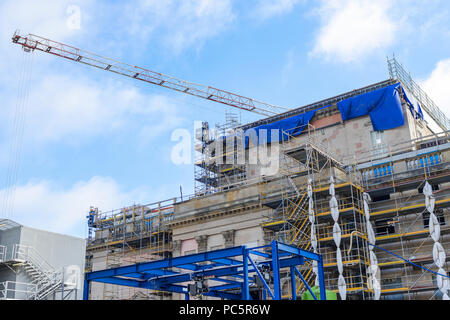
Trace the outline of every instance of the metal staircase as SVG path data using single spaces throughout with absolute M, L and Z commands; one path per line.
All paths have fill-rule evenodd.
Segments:
M 280 231 L 284 235 L 286 243 L 294 245 L 303 250 L 311 250 L 311 238 L 310 240 L 311 224 L 308 215 L 308 210 L 304 208 L 308 205 L 308 196 L 306 191 L 300 191 L 294 201 L 290 203 L 287 209 L 287 213 L 285 225 L 283 227 Z M 306 268 L 302 268 L 301 272 L 302 276 L 308 283 L 311 288 L 314 284 L 314 279 L 312 269 L 312 263 L 306 260 L 305 264 Z M 297 293 L 302 292 L 307 289 L 306 288 L 301 280 L 297 288 Z
M 13 247 L 12 255 L 10 260 L 3 262 L 16 267 L 20 267 L 30 277 L 31 281 L 29 284 L 34 290 L 25 293 L 21 291 L 24 295 L 25 299 L 30 300 L 43 300 L 47 298 L 47 296 L 53 293 L 63 285 L 63 271 L 57 270 L 52 266 L 43 258 L 39 254 L 33 247 L 16 244 Z M 5 289 L 5 293 L 3 298 L 7 298 L 7 289 Z M 20 283 L 12 283 L 10 284 L 20 285 Z

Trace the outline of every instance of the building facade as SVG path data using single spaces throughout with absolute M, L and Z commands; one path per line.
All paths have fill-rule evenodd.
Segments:
M 27 227 L 8 219 L 0 219 L 0 299 L 41 300 L 71 300 L 82 299 L 83 278 L 86 244 L 85 239 L 68 236 Z
M 207 123 L 203 124 L 197 135 L 196 187 L 194 195 L 188 199 L 175 199 L 144 206 L 135 206 L 107 213 L 92 208 L 89 216 L 90 236 L 87 249 L 87 272 L 143 262 L 243 245 L 250 247 L 265 245 L 274 239 L 322 254 L 324 259 L 326 287 L 338 293 L 341 299 L 448 299 L 448 283 L 442 275 L 449 270 L 446 254 L 449 250 L 450 156 L 450 135 L 448 131 L 436 134 L 424 119 L 422 108 L 426 102 L 418 95 L 415 87 L 396 77 L 269 118 L 240 126 L 220 137 L 210 137 Z M 121 287 L 109 284 L 92 283 L 90 299 L 183 299 L 177 294 Z M 250 163 L 251 154 L 260 152 L 276 158 L 276 172 L 266 170 L 270 164 Z M 316 283 L 317 265 L 306 264 L 301 269 L 302 275 L 313 287 Z M 281 275 L 282 290 L 287 297 L 291 288 L 288 272 Z M 262 131 L 280 130 L 268 140 L 266 135 L 264 149 L 260 145 Z M 307 289 L 301 283 L 297 289 L 298 296 Z M 239 162 L 240 151 L 247 161 Z M 230 136 L 233 143 L 226 143 Z

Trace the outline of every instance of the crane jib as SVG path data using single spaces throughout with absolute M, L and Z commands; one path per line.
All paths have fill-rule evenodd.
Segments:
M 265 116 L 271 116 L 291 110 L 290 109 L 272 105 L 226 91 L 219 89 L 190 82 L 142 68 L 124 63 L 92 53 L 67 45 L 31 34 L 24 36 L 15 33 L 12 39 L 13 43 L 21 45 L 25 49 L 32 51 L 37 50 L 73 61 L 132 78 L 163 87 L 233 107 Z

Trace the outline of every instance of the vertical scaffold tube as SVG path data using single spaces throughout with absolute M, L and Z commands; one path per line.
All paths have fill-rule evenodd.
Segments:
M 318 245 L 318 243 L 315 226 L 315 222 L 314 203 L 313 198 L 312 179 L 308 178 L 307 192 L 308 196 L 309 205 L 308 206 L 308 217 L 311 224 L 311 234 L 310 238 L 314 253 L 318 253 L 317 249 Z M 319 287 L 319 278 L 318 265 L 317 261 L 313 261 L 313 272 L 315 276 L 315 285 Z

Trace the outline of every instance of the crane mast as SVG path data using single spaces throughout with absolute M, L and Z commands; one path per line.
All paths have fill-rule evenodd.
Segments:
M 16 31 L 11 41 L 16 44 L 21 45 L 24 50 L 29 51 L 37 50 L 87 65 L 132 78 L 163 87 L 174 90 L 205 99 L 265 116 L 271 116 L 291 110 L 289 109 L 269 104 L 209 86 L 193 83 L 136 66 L 134 66 L 79 49 L 72 46 L 61 43 L 35 35 L 30 34 L 23 36 Z

